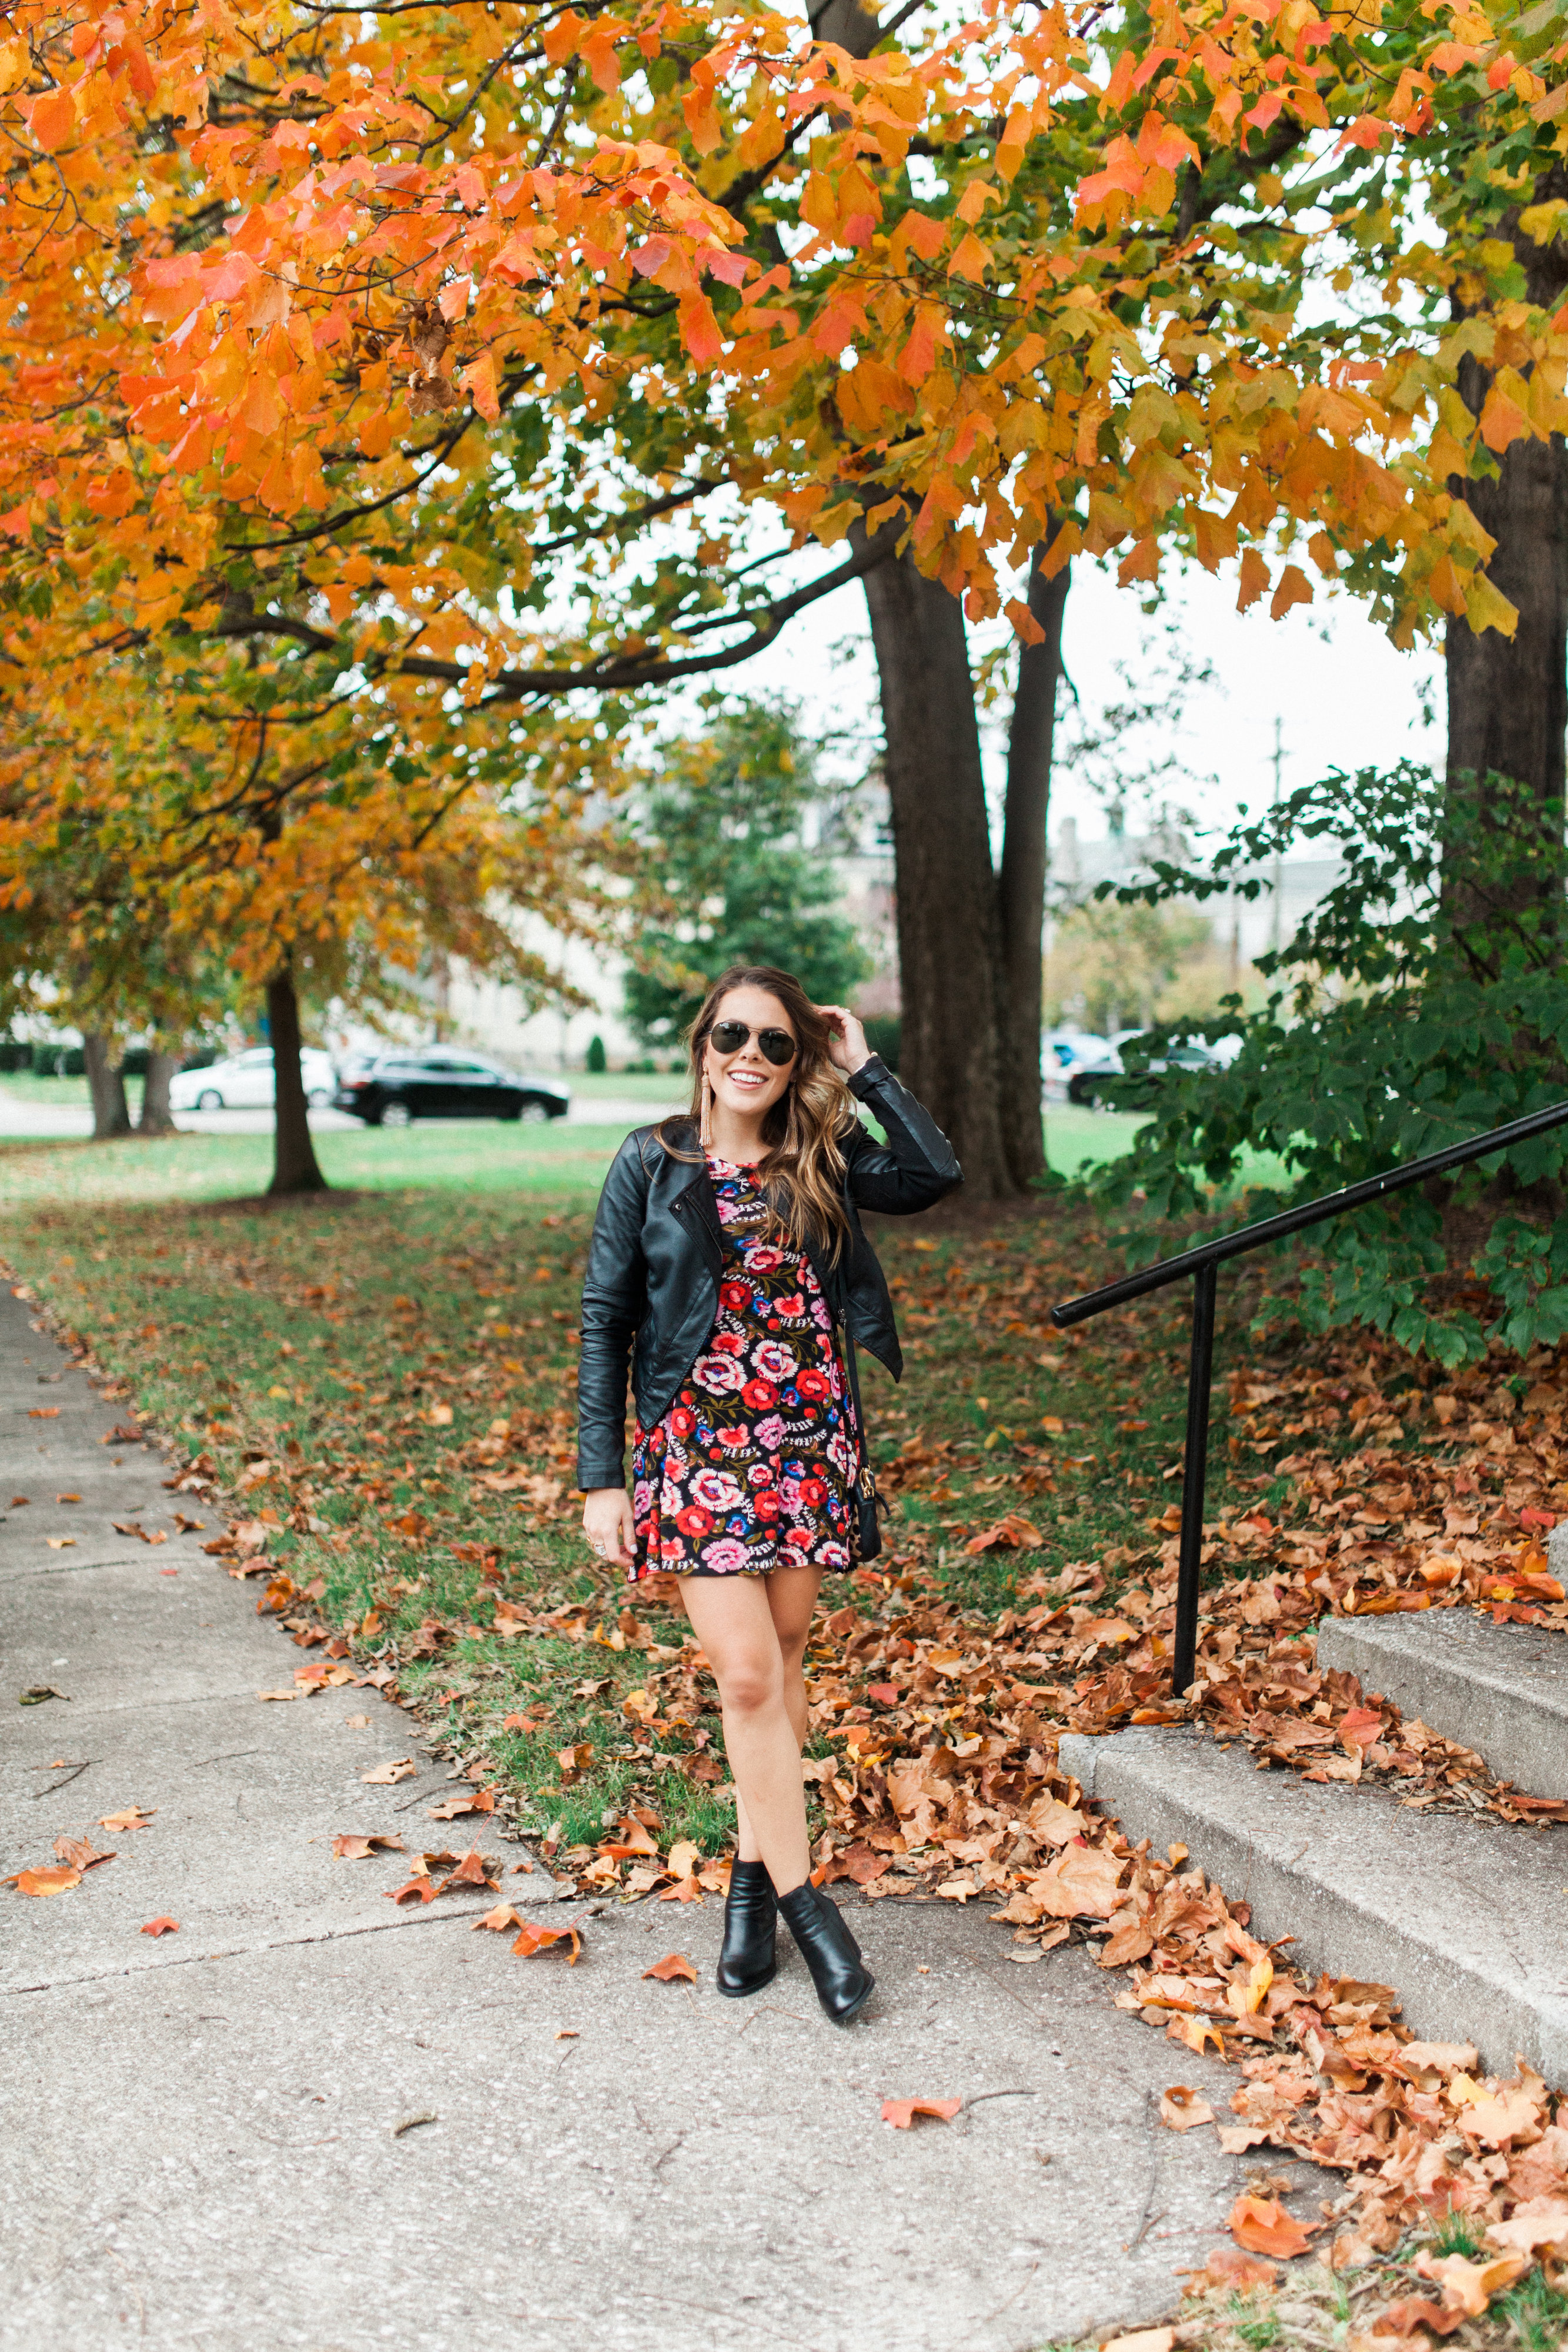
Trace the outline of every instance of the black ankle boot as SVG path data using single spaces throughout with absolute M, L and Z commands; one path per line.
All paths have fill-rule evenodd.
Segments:
M 846 2024 L 859 2013 L 874 1988 L 874 1979 L 864 1966 L 859 1948 L 838 1906 L 808 1881 L 779 1899 L 779 1908 L 810 1972 L 821 2006 L 836 2023 Z
M 733 1865 L 726 1906 L 724 1940 L 716 1977 L 719 1993 L 737 1998 L 747 1996 L 764 1988 L 776 1976 L 776 1927 L 778 1906 L 775 1890 L 763 1861 L 737 1860 Z

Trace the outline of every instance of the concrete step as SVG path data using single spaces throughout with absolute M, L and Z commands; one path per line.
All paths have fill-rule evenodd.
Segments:
M 1354 1672 L 1366 1693 L 1377 1692 L 1437 1732 L 1481 1753 L 1495 1774 L 1530 1795 L 1568 1800 L 1568 1639 L 1555 1627 L 1500 1625 L 1465 1607 L 1388 1618 L 1327 1618 L 1318 1626 L 1317 1664 Z
M 1310 1782 L 1285 1769 L 1258 1770 L 1249 1752 L 1182 1729 L 1132 1728 L 1104 1737 L 1063 1736 L 1061 1762 L 1134 1839 L 1148 1837 L 1159 1850 L 1178 1840 L 1231 1898 L 1250 1903 L 1253 1932 L 1268 1940 L 1293 1937 L 1291 1956 L 1310 1969 L 1395 1985 L 1403 1998 L 1405 2021 L 1424 2039 L 1475 2042 L 1488 2068 L 1508 2072 L 1521 2053 L 1552 2083 L 1568 2084 L 1568 1830 L 1514 1828 L 1493 1820 L 1416 1811 L 1378 1788 Z

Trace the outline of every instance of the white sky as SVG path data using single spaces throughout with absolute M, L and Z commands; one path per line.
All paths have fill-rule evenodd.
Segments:
M 1287 790 L 1334 767 L 1388 766 L 1406 757 L 1431 763 L 1443 756 L 1440 652 L 1429 646 L 1401 654 L 1356 602 L 1345 596 L 1292 611 L 1281 623 L 1270 620 L 1265 603 L 1238 614 L 1235 579 L 1171 571 L 1165 607 L 1154 624 L 1145 620 L 1137 593 L 1117 587 L 1113 572 L 1081 562 L 1069 593 L 1064 635 L 1066 667 L 1090 715 L 1123 692 L 1114 668 L 1161 619 L 1176 619 L 1190 647 L 1211 663 L 1218 687 L 1193 695 L 1183 732 L 1186 762 L 1195 776 L 1215 779 L 1186 788 L 1186 803 L 1201 824 L 1224 827 L 1242 803 L 1257 811 L 1270 798 L 1275 717 L 1282 719 L 1283 782 Z M 868 747 L 877 740 L 880 722 L 863 592 L 857 582 L 797 617 L 772 649 L 728 677 L 739 692 L 784 694 L 799 700 L 809 730 L 862 726 Z M 1052 783 L 1051 830 L 1071 814 L 1086 840 L 1103 836 L 1107 829 L 1103 802 L 1061 766 Z M 1422 688 L 1440 723 L 1423 724 Z M 987 750 L 993 771 L 999 767 L 999 744 Z

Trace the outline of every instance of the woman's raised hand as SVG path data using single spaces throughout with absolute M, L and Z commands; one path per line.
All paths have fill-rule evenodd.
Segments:
M 609 1563 L 627 1569 L 632 1565 L 635 1537 L 634 1515 L 629 1493 L 623 1488 L 591 1490 L 586 1496 L 583 1517 L 584 1533 L 591 1549 Z
M 831 1033 L 829 1048 L 830 1059 L 847 1075 L 854 1075 L 871 1057 L 871 1051 L 862 1022 L 846 1007 L 839 1005 L 820 1005 L 814 1009 L 827 1020 Z

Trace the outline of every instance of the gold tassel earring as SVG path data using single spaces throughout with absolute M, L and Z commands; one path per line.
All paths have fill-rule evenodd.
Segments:
M 712 1091 L 705 1065 L 701 1077 L 701 1109 L 699 1140 L 704 1152 L 711 1150 L 713 1142 L 712 1129 Z

